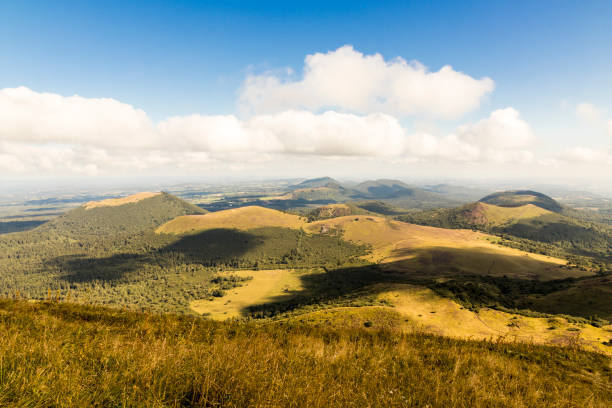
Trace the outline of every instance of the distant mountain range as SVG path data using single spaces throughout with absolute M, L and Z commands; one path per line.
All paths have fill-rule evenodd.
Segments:
M 333 178 L 323 177 L 304 181 L 289 188 L 294 199 L 300 199 L 308 201 L 313 201 L 325 199 L 337 202 L 372 200 L 379 200 L 394 206 L 408 208 L 424 208 L 445 207 L 458 205 L 461 201 L 439 193 L 422 188 L 411 186 L 398 180 L 387 179 L 369 180 L 353 186 L 345 186 Z

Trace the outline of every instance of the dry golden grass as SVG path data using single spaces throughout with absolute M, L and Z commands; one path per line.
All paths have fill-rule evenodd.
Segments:
M 375 319 L 380 328 L 318 328 L 302 323 L 281 322 L 268 324 L 214 322 L 196 318 L 138 313 L 54 303 L 0 301 L 0 406 L 56 407 L 178 407 L 187 406 L 210 407 L 403 407 L 407 406 L 438 407 L 557 407 L 609 408 L 612 398 L 610 360 L 604 356 L 575 349 L 500 342 L 464 341 L 418 333 L 406 334 L 393 328 L 395 319 L 374 312 L 368 316 Z
M 305 225 L 305 220 L 301 217 L 279 211 L 258 206 L 248 206 L 239 208 L 209 213 L 202 215 L 190 215 L 178 217 L 159 227 L 156 231 L 158 233 L 177 234 L 221 228 L 245 230 L 263 227 L 282 227 L 298 229 Z
M 587 324 L 573 323 L 562 317 L 546 318 L 528 317 L 481 307 L 477 312 L 466 309 L 452 300 L 439 296 L 430 289 L 406 284 L 394 284 L 392 285 L 381 285 L 377 290 L 379 298 L 387 301 L 398 312 L 410 320 L 407 326 L 411 330 L 417 328 L 429 333 L 460 338 L 484 339 L 501 337 L 511 340 L 537 344 L 578 345 L 588 350 L 602 352 L 612 356 L 612 347 L 602 344 L 611 337 L 612 325 L 599 328 Z
M 589 350 L 612 355 L 612 348 L 602 343 L 612 337 L 612 326 L 596 327 L 587 324 L 570 322 L 565 317 L 531 317 L 485 308 L 474 311 L 465 308 L 453 300 L 441 296 L 426 287 L 398 283 L 392 284 L 377 284 L 369 288 L 379 300 L 383 300 L 388 306 L 335 307 L 318 311 L 305 313 L 288 318 L 289 321 L 310 323 L 318 327 L 359 328 L 369 321 L 374 328 L 392 327 L 405 332 L 420 332 L 466 339 L 501 339 L 537 344 L 576 346 Z M 227 296 L 210 301 L 204 300 L 191 303 L 193 310 L 216 320 L 241 317 L 243 308 L 273 301 L 279 301 L 290 296 L 292 290 L 299 290 L 301 286 L 298 275 L 292 271 L 246 271 L 233 273 L 256 277 L 245 286 L 232 289 Z
M 159 192 L 143 192 L 121 198 L 117 198 L 109 199 L 104 200 L 95 202 L 89 202 L 84 205 L 85 209 L 88 210 L 100 207 L 119 206 L 127 204 L 139 202 L 139 201 L 156 196 L 162 194 Z
M 592 275 L 592 272 L 563 267 L 568 263 L 564 260 L 539 254 L 534 254 L 495 244 L 498 238 L 484 233 L 469 230 L 447 229 L 404 223 L 381 217 L 360 215 L 334 218 L 315 222 L 307 225 L 306 230 L 313 233 L 334 228 L 342 231 L 345 239 L 356 243 L 370 245 L 373 251 L 365 257 L 370 261 L 384 265 L 393 263 L 392 267 L 406 272 L 435 273 L 441 269 L 454 266 L 468 273 L 518 277 L 531 279 L 535 278 L 544 280 Z
M 552 214 L 552 212 L 532 204 L 528 204 L 516 207 L 502 207 L 486 203 L 480 202 L 477 204 L 483 212 L 489 224 L 496 226 L 518 221 L 524 219 L 534 218 L 545 215 Z
M 302 286 L 299 273 L 292 270 L 269 270 L 247 271 L 233 271 L 232 274 L 244 277 L 252 277 L 252 279 L 244 282 L 243 286 L 237 287 L 227 291 L 223 297 L 218 297 L 211 300 L 198 300 L 191 303 L 190 308 L 197 313 L 216 320 L 241 317 L 243 309 L 249 306 L 282 300 L 293 292 L 301 290 Z

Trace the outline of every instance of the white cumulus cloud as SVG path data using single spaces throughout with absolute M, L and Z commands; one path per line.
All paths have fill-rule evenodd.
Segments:
M 276 114 L 255 116 L 246 122 L 245 126 L 252 139 L 276 140 L 279 151 L 284 153 L 332 156 L 391 156 L 401 154 L 404 148 L 405 138 L 404 130 L 396 118 L 383 114 L 373 114 L 365 116 L 328 111 L 321 114 L 316 114 L 306 111 L 287 111 Z
M 476 162 L 481 161 L 522 162 L 531 160 L 533 155 L 528 150 L 533 137 L 529 126 L 514 108 L 495 110 L 490 116 L 475 123 L 461 126 L 452 133 L 440 136 L 427 133 L 409 133 L 394 116 L 382 113 L 362 115 L 332 111 L 317 113 L 301 110 L 292 110 L 240 119 L 233 115 L 202 115 L 174 116 L 156 124 L 141 110 L 112 99 L 94 99 L 37 92 L 24 88 L 0 89 L 0 168 L 3 172 L 51 174 L 55 172 L 90 174 L 114 173 L 135 170 L 184 168 L 203 169 L 223 163 L 229 166 L 259 163 L 275 160 L 290 163 L 292 157 L 302 156 L 379 158 L 385 160 L 438 160 L 452 162 Z
M 530 146 L 534 138 L 529 125 L 521 118 L 519 113 L 516 109 L 509 107 L 510 108 L 500 109 L 491 113 L 490 117 L 483 119 L 472 125 L 461 126 L 458 130 L 458 134 L 459 138 L 469 143 L 485 147 L 494 148 L 509 149 L 524 148 Z
M 561 159 L 567 161 L 572 162 L 595 163 L 612 164 L 612 154 L 604 150 L 599 149 L 595 149 L 587 147 L 578 146 L 566 149 L 559 155 Z
M 597 107 L 593 104 L 588 102 L 582 102 L 577 105 L 575 111 L 577 116 L 582 120 L 588 123 L 595 123 L 599 121 L 603 114 L 602 110 Z
M 533 143 L 534 137 L 529 125 L 521 118 L 519 112 L 510 107 L 493 111 L 490 116 L 473 124 L 469 124 L 458 127 L 456 131 L 443 137 L 438 138 L 426 133 L 420 133 L 414 134 L 409 137 L 407 152 L 413 155 L 423 157 L 435 157 L 451 161 L 477 162 L 481 161 L 502 162 L 528 162 L 534 160 L 534 155 L 529 149 Z
M 24 87 L 8 88 L 0 90 L 0 140 L 9 140 L 38 143 L 84 143 L 97 146 L 133 147 L 148 145 L 155 136 L 152 124 L 146 113 L 127 104 L 109 98 L 86 98 L 75 95 L 67 97 L 51 93 L 39 93 Z
M 282 78 L 272 74 L 252 75 L 245 80 L 240 95 L 240 105 L 251 113 L 266 113 L 294 109 L 318 110 L 323 109 L 336 109 L 364 114 L 382 112 L 399 116 L 419 114 L 435 117 L 450 118 L 458 117 L 478 107 L 485 96 L 494 89 L 494 82 L 489 78 L 476 79 L 447 65 L 435 72 L 431 72 L 419 62 L 408 62 L 400 57 L 387 61 L 379 54 L 365 55 L 346 45 L 328 53 L 317 53 L 306 56 L 302 79 Z

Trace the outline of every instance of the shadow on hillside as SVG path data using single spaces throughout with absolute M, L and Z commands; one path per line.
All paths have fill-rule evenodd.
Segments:
M 562 246 L 568 251 L 578 255 L 594 257 L 604 257 L 612 258 L 610 255 L 612 246 L 612 236 L 606 234 L 592 227 L 579 225 L 567 222 L 551 222 L 547 216 L 541 216 L 527 222 L 521 222 L 501 229 L 496 232 L 506 233 L 518 237 Z
M 35 220 L 31 221 L 8 221 L 0 222 L 0 235 L 9 233 L 18 232 L 28 231 L 33 229 L 47 222 L 49 220 Z
M 126 278 L 130 279 L 130 274 L 139 273 L 133 279 L 139 279 L 142 274 L 159 272 L 159 267 L 169 269 L 184 264 L 196 263 L 211 266 L 218 264 L 229 264 L 238 259 L 244 254 L 262 244 L 261 238 L 255 235 L 241 231 L 226 229 L 214 229 L 199 233 L 180 237 L 164 246 L 147 254 L 131 254 L 123 253 L 101 258 L 83 255 L 61 256 L 48 262 L 62 271 L 68 271 L 60 278 L 68 282 L 85 282 L 98 281 L 111 282 Z
M 483 251 L 470 249 L 436 248 L 410 250 L 411 259 L 383 264 L 327 270 L 323 273 L 308 274 L 300 276 L 303 290 L 296 293 L 291 297 L 281 296 L 265 304 L 255 305 L 245 308 L 241 311 L 243 315 L 257 318 L 268 317 L 298 309 L 307 310 L 320 307 L 325 304 L 335 306 L 358 305 L 371 303 L 381 291 L 386 289 L 384 284 L 401 283 L 429 287 L 440 295 L 453 299 L 469 307 L 496 305 L 512 308 L 526 307 L 526 295 L 542 295 L 568 288 L 576 279 L 559 276 L 560 279 L 541 281 L 522 275 L 512 276 L 513 268 L 519 256 L 493 254 Z M 548 263 L 535 260 L 520 260 L 527 263 L 525 268 L 535 267 L 544 270 L 549 267 Z
M 382 266 L 386 269 L 390 269 L 415 276 L 441 277 L 462 274 L 489 276 L 506 276 L 519 279 L 536 279 L 540 280 L 561 279 L 582 274 L 574 270 L 563 268 L 552 262 L 548 262 L 523 255 L 506 255 L 492 249 L 484 248 L 457 248 L 438 246 L 426 248 L 403 248 L 392 251 L 391 257 L 405 259 Z
M 229 199 L 207 204 L 199 204 L 196 206 L 212 212 L 249 206 L 259 206 L 279 210 L 286 210 L 298 207 L 321 206 L 336 203 L 336 201 L 331 199 L 314 200 L 298 199 L 288 200 L 274 199 L 266 200 L 256 199 L 249 201 L 244 201 L 245 197 L 241 197 L 241 200 L 233 200 Z

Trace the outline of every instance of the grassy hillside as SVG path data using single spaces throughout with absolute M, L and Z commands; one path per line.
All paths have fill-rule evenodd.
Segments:
M 232 228 L 248 231 L 255 228 L 266 226 L 284 227 L 309 232 L 304 236 L 314 240 L 320 239 L 330 233 L 339 234 L 344 239 L 360 245 L 367 245 L 372 250 L 366 259 L 373 262 L 384 263 L 394 262 L 393 267 L 414 273 L 445 273 L 451 269 L 456 272 L 547 279 L 587 275 L 583 272 L 562 267 L 566 263 L 558 259 L 523 252 L 493 244 L 494 238 L 481 233 L 426 227 L 389 220 L 381 217 L 365 215 L 355 215 L 331 218 L 309 223 L 305 219 L 298 216 L 260 207 L 252 206 L 201 215 L 179 217 L 158 228 L 156 232 L 177 234 L 211 230 L 221 228 Z M 483 264 L 489 265 L 485 270 Z
M 0 301 L 0 406 L 58 406 L 71 407 L 94 406 L 264 406 L 355 407 L 359 406 L 580 407 L 608 407 L 612 398 L 610 360 L 605 356 L 576 349 L 515 343 L 459 340 L 397 330 L 398 318 L 393 312 L 348 313 L 346 317 L 335 315 L 336 320 L 349 323 L 325 328 L 298 321 L 267 324 L 214 322 L 182 316 L 155 315 L 65 304 Z
M 258 206 L 249 206 L 235 209 L 227 210 L 200 215 L 191 215 L 178 217 L 157 228 L 156 232 L 174 234 L 220 228 L 237 229 L 244 230 L 263 227 L 276 227 L 299 228 L 305 225 L 305 219 L 299 216 L 279 211 Z
M 309 222 L 325 219 L 340 217 L 350 215 L 369 214 L 371 212 L 354 203 L 342 203 L 340 204 L 331 204 L 318 207 L 305 213 Z
M 485 339 L 501 337 L 540 344 L 575 345 L 590 350 L 612 355 L 612 347 L 606 343 L 612 339 L 612 326 L 586 319 L 557 314 L 559 309 L 551 305 L 549 314 L 512 310 L 499 304 L 513 305 L 512 295 L 501 293 L 492 280 L 479 282 L 458 276 L 441 281 L 431 280 L 428 285 L 425 280 L 403 275 L 388 276 L 388 272 L 372 269 L 368 271 L 355 268 L 350 272 L 317 270 L 303 271 L 287 270 L 243 271 L 235 272 L 240 278 L 250 278 L 241 285 L 227 290 L 225 295 L 211 300 L 200 300 L 190 303 L 193 311 L 217 320 L 240 317 L 271 317 L 275 319 L 306 321 L 317 325 L 344 324 L 337 316 L 344 316 L 343 311 L 351 309 L 351 316 L 366 316 L 370 314 L 388 312 L 397 318 L 395 326 L 399 331 L 410 332 L 415 330 L 458 338 Z M 517 300 L 531 304 L 534 298 L 542 298 L 535 283 L 526 296 L 517 296 Z M 606 316 L 610 309 L 602 304 L 599 316 Z M 465 289 L 473 288 L 476 283 L 478 290 L 466 296 Z M 499 287 L 503 290 L 512 289 L 510 281 Z M 546 293 L 546 284 L 540 283 L 540 292 Z M 478 295 L 487 303 L 478 307 Z M 565 293 L 562 289 L 551 295 Z M 335 316 L 330 322 L 329 316 Z
M 494 237 L 474 231 L 445 229 L 409 224 L 375 216 L 360 216 L 342 217 L 314 222 L 306 226 L 306 231 L 313 232 L 332 230 L 340 231 L 343 238 L 352 242 L 370 247 L 371 251 L 366 259 L 381 264 L 393 263 L 392 268 L 415 274 L 426 274 L 466 273 L 530 278 L 549 279 L 586 275 L 586 273 L 564 267 L 566 262 L 556 258 L 532 254 L 496 245 Z
M 402 221 L 445 228 L 472 228 L 500 235 L 521 238 L 513 244 L 519 248 L 540 251 L 559 256 L 573 256 L 594 257 L 605 262 L 612 262 L 612 228 L 607 225 L 588 221 L 575 217 L 553 212 L 533 203 L 508 206 L 500 206 L 486 203 L 482 201 L 451 209 L 439 209 L 430 211 L 412 212 L 396 217 Z M 545 244 L 538 247 L 537 243 Z M 519 197 L 529 197 L 523 194 Z M 578 213 L 573 209 L 572 214 Z
M 453 208 L 444 208 L 420 212 L 411 212 L 403 214 L 400 218 L 405 221 L 445 228 L 476 228 L 487 229 L 506 226 L 528 219 L 534 218 L 545 215 L 554 214 L 550 211 L 532 204 L 527 204 L 519 206 L 505 207 L 494 205 L 480 201 Z
M 545 209 L 530 203 L 521 206 L 513 207 L 503 207 L 489 204 L 482 202 L 480 202 L 475 204 L 472 216 L 477 216 L 476 213 L 481 213 L 486 221 L 486 225 L 492 227 L 498 227 L 519 222 L 523 220 L 530 219 L 546 215 L 550 215 L 551 211 Z M 476 217 L 474 221 L 479 221 Z

